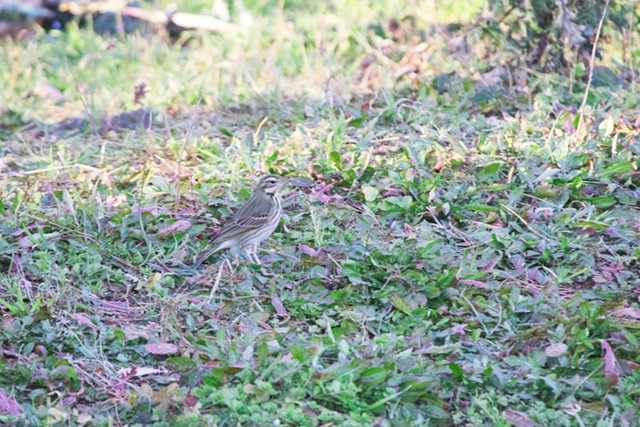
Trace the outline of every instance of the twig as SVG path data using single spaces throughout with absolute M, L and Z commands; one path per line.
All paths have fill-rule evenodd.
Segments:
M 584 119 L 584 110 L 592 82 L 594 64 L 597 47 L 601 32 L 608 8 L 610 0 L 606 0 L 598 26 L 593 44 L 589 64 L 589 71 L 587 85 L 580 108 L 580 112 L 578 124 L 577 128 L 576 133 L 581 140 L 583 138 L 581 133 Z
M 548 240 L 553 242 L 557 242 L 553 237 L 545 235 L 531 227 L 529 223 L 521 216 L 511 208 L 504 204 L 500 204 L 500 207 L 505 210 L 512 215 L 513 215 L 532 233 L 540 238 L 544 240 Z
M 481 317 L 479 313 L 476 309 L 472 302 L 464 295 L 464 290 L 460 295 L 461 297 L 467 304 L 471 309 L 475 315 L 477 319 L 481 325 L 485 333 L 485 336 L 488 337 L 490 336 L 490 333 L 487 327 Z
M 218 270 L 215 281 L 211 290 L 210 294 L 208 298 L 207 303 L 211 303 L 212 300 L 219 286 L 221 279 L 222 274 L 224 270 L 225 265 L 229 263 L 228 259 L 225 257 Z M 232 272 L 232 269 L 230 265 L 230 272 Z

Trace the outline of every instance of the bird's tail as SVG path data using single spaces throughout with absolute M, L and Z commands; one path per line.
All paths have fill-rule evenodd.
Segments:
M 194 268 L 198 268 L 204 262 L 212 255 L 220 250 L 220 245 L 218 245 L 204 251 L 199 254 L 196 258 L 193 265 L 191 266 Z

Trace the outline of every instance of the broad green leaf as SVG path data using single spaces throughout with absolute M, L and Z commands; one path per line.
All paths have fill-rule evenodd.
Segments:
M 461 381 L 464 379 L 465 375 L 464 371 L 458 364 L 454 363 L 450 363 L 448 366 L 450 370 L 452 373 L 453 378 L 457 381 Z
M 629 161 L 625 160 L 621 160 L 610 164 L 600 173 L 600 176 L 605 178 L 620 177 L 629 173 L 633 172 L 633 164 Z
M 608 224 L 600 222 L 587 220 L 580 220 L 575 223 L 577 227 L 585 229 L 593 229 L 597 231 L 601 231 L 605 230 L 610 227 L 609 226 Z
M 489 178 L 494 177 L 502 170 L 505 164 L 501 161 L 497 161 L 488 164 L 481 167 L 478 173 L 479 177 L 485 178 Z
M 362 191 L 367 202 L 372 202 L 376 200 L 380 193 L 378 189 L 374 187 L 366 185 L 362 187 Z
M 587 199 L 588 202 L 595 206 L 599 208 L 607 208 L 612 206 L 616 204 L 616 199 L 614 196 L 608 195 L 604 195 L 606 196 L 598 196 Z
M 395 293 L 390 296 L 390 299 L 393 306 L 397 309 L 405 314 L 410 315 L 412 311 L 411 307 L 407 304 L 399 294 Z

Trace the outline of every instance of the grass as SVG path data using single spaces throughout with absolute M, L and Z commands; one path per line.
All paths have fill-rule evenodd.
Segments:
M 306 2 L 248 2 L 232 16 L 249 23 L 237 34 L 199 34 L 173 42 L 161 33 L 106 37 L 72 24 L 64 31 L 38 32 L 26 41 L 2 41 L 0 69 L 0 310 L 2 314 L 0 374 L 0 422 L 20 425 L 284 425 L 299 426 L 512 425 L 587 426 L 636 425 L 640 401 L 638 272 L 640 263 L 638 83 L 594 85 L 588 97 L 584 137 L 573 132 L 584 88 L 583 81 L 516 68 L 492 81 L 488 74 L 505 54 L 472 24 L 475 11 L 426 2 L 335 2 L 313 6 Z M 172 268 L 205 249 L 220 220 L 247 198 L 257 173 L 268 172 L 312 177 L 318 185 L 307 193 L 293 192 L 283 222 L 263 251 L 265 270 L 246 264 L 230 269 L 216 257 L 191 276 Z M 405 19 L 393 40 L 386 22 L 414 10 L 415 28 Z M 141 107 L 152 114 L 149 124 L 135 115 L 116 116 Z M 209 2 L 180 2 L 184 10 L 205 11 Z M 443 24 L 461 21 L 462 30 L 447 30 Z M 461 46 L 464 33 L 470 49 Z

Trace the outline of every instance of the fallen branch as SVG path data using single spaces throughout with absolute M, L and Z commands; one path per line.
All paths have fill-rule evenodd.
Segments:
M 235 24 L 222 20 L 210 15 L 197 14 L 175 11 L 166 12 L 158 10 L 149 10 L 128 5 L 126 0 L 111 0 L 87 2 L 48 0 L 44 0 L 38 5 L 27 6 L 12 2 L 2 5 L 1 10 L 5 14 L 18 15 L 29 20 L 66 21 L 74 17 L 82 17 L 105 14 L 115 14 L 119 20 L 126 17 L 157 26 L 162 26 L 172 33 L 192 30 L 196 30 L 227 33 L 240 31 L 241 27 Z
M 123 0 L 111 0 L 107 1 L 85 3 L 69 2 L 60 2 L 58 6 L 58 12 L 67 13 L 77 16 L 82 16 L 90 14 L 112 13 L 119 14 L 124 17 L 130 17 L 156 25 L 163 25 L 179 31 L 188 30 L 201 30 L 219 32 L 231 32 L 238 31 L 239 27 L 236 25 L 219 19 L 209 15 L 196 14 L 181 12 L 171 12 L 167 13 L 156 10 L 148 10 L 137 7 L 127 6 L 127 2 Z

